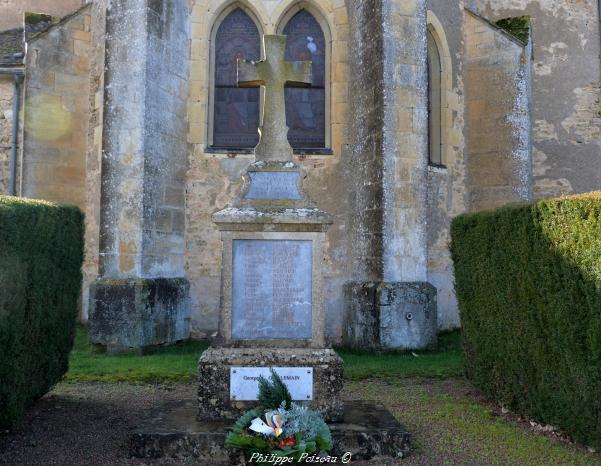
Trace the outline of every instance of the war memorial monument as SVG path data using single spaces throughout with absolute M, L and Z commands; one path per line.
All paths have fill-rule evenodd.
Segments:
M 244 188 L 232 205 L 214 214 L 213 219 L 221 232 L 223 243 L 221 311 L 218 335 L 199 359 L 198 409 L 191 402 L 162 406 L 133 437 L 132 448 L 134 455 L 146 457 L 167 456 L 236 461 L 223 445 L 225 435 L 233 420 L 257 404 L 259 376 L 268 377 L 272 368 L 287 385 L 294 401 L 307 403 L 322 414 L 330 424 L 337 454 L 347 453 L 357 459 L 370 459 L 376 456 L 402 456 L 408 449 L 409 436 L 390 413 L 381 405 L 363 402 L 343 403 L 341 396 L 343 384 L 343 362 L 337 353 L 326 345 L 322 268 L 325 234 L 332 223 L 332 216 L 314 206 L 302 190 L 303 172 L 292 160 L 292 150 L 287 138 L 284 86 L 302 87 L 311 84 L 311 61 L 286 62 L 285 57 L 286 35 L 264 35 L 263 58 L 260 62 L 238 61 L 238 84 L 242 87 L 262 87 L 264 106 L 260 141 L 255 150 L 256 159 L 246 171 Z

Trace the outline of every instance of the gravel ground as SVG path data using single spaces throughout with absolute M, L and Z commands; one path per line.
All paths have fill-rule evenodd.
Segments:
M 515 419 L 488 419 L 490 409 L 462 379 L 434 380 L 404 379 L 397 382 L 368 381 L 346 383 L 345 396 L 349 399 L 371 399 L 383 401 L 408 428 L 414 437 L 416 449 L 402 464 L 419 465 L 554 464 L 601 464 L 601 457 L 587 453 L 582 449 L 536 433 L 526 424 Z M 139 385 L 123 383 L 78 383 L 59 385 L 31 408 L 25 417 L 13 431 L 0 433 L 0 464 L 13 466 L 30 465 L 40 466 L 99 465 L 184 465 L 182 462 L 164 460 L 151 463 L 127 457 L 127 440 L 136 423 L 158 402 L 193 397 L 196 389 L 194 383 L 179 383 L 155 385 Z M 480 431 L 492 425 L 494 434 L 492 450 Z M 379 461 L 355 463 L 355 466 L 382 465 L 392 466 L 393 462 Z M 517 456 L 513 450 L 527 449 L 526 456 Z M 483 420 L 489 424 L 478 425 Z
M 91 383 L 61 384 L 40 400 L 29 410 L 25 417 L 13 431 L 0 435 L 0 464 L 13 466 L 30 465 L 34 466 L 101 465 L 127 465 L 142 464 L 127 457 L 127 441 L 129 434 L 135 427 L 137 420 L 142 418 L 149 408 L 161 401 L 193 396 L 196 387 L 191 384 L 148 385 Z

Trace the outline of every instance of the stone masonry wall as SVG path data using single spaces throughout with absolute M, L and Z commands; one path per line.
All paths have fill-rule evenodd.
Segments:
M 188 9 L 184 1 L 160 2 L 145 0 L 120 0 L 111 3 L 107 20 L 107 71 L 105 79 L 102 180 L 100 271 L 104 278 L 159 278 L 182 277 L 184 273 L 184 221 L 185 177 L 187 160 L 186 139 L 186 99 L 188 95 L 188 50 L 189 40 Z
M 565 0 L 467 0 L 465 4 L 493 22 L 508 17 L 529 15 L 531 19 L 534 64 L 533 69 L 533 153 L 534 197 L 539 198 L 550 197 L 572 192 L 582 192 L 598 189 L 601 184 L 601 165 L 599 161 L 601 149 L 600 87 L 601 76 L 599 56 L 600 48 L 598 2 L 594 0 L 569 1 Z
M 190 0 L 192 27 L 190 74 L 190 95 L 188 106 L 190 152 L 187 179 L 186 271 L 191 287 L 192 315 L 192 328 L 196 335 L 205 335 L 216 331 L 219 316 L 222 248 L 219 232 L 211 220 L 212 213 L 227 206 L 242 188 L 241 175 L 254 158 L 251 154 L 216 153 L 206 150 L 210 110 L 208 105 L 211 81 L 211 53 L 210 40 L 213 27 L 232 8 L 243 6 L 259 25 L 261 34 L 273 34 L 280 30 L 287 15 L 292 8 L 306 7 L 324 27 L 326 42 L 330 43 L 329 58 L 330 81 L 327 91 L 330 102 L 330 145 L 333 155 L 297 155 L 294 160 L 306 171 L 304 186 L 309 196 L 321 208 L 334 216 L 335 222 L 327 234 L 324 263 L 324 292 L 329 335 L 339 339 L 342 331 L 344 309 L 343 300 L 343 284 L 351 279 L 348 250 L 358 245 L 353 243 L 354 234 L 348 224 L 348 195 L 351 190 L 341 162 L 346 157 L 347 125 L 350 117 L 348 80 L 350 55 L 348 45 L 350 30 L 346 2 L 342 0 L 295 1 L 253 0 L 238 2 L 219 0 Z
M 189 70 L 188 49 L 190 33 L 188 8 L 184 0 L 166 2 L 149 2 L 148 22 L 149 26 L 148 49 L 146 68 L 147 83 L 146 96 L 146 135 L 145 144 L 146 160 L 144 168 L 148 182 L 144 186 L 144 206 L 145 224 L 143 270 L 144 276 L 157 277 L 174 277 L 183 276 L 184 270 L 185 198 L 185 186 L 187 166 L 187 148 L 186 135 L 188 130 L 187 107 Z
M 398 0 L 394 2 L 383 2 L 384 50 L 384 84 L 383 171 L 382 176 L 383 188 L 382 206 L 384 210 L 383 237 L 383 282 L 422 282 L 427 280 L 427 249 L 426 226 L 427 172 L 428 157 L 427 150 L 428 127 L 427 94 L 427 65 L 426 0 Z
M 353 279 L 357 281 L 426 281 L 426 243 L 425 230 L 426 198 L 426 135 L 427 122 L 425 74 L 426 58 L 426 11 L 422 2 L 355 2 L 350 8 L 352 23 L 351 57 L 353 57 L 351 78 L 352 111 L 351 151 L 347 156 L 349 180 L 352 184 L 349 220 L 353 234 Z
M 468 183 L 471 210 L 494 208 L 510 202 L 527 201 L 532 198 L 532 177 L 530 152 L 530 56 L 528 48 L 508 34 L 466 10 L 464 33 L 465 37 L 465 50 L 466 132 L 467 143 Z
M 13 113 L 14 83 L 14 78 L 11 76 L 0 76 L 0 195 L 8 193 L 9 185 L 9 161 L 11 149 L 12 117 Z
M 449 229 L 452 218 L 466 211 L 468 207 L 468 196 L 465 188 L 466 178 L 466 163 L 464 155 L 465 142 L 463 133 L 465 101 L 464 97 L 463 62 L 463 52 L 464 47 L 463 34 L 464 13 L 462 3 L 445 0 L 428 0 L 428 29 L 436 41 L 441 60 L 441 138 L 443 167 L 429 166 L 427 176 L 427 213 L 426 230 L 428 246 L 428 281 L 437 288 L 438 316 L 439 327 L 445 329 L 459 326 L 459 315 L 454 291 L 453 266 L 448 247 L 450 238 Z
M 90 120 L 87 137 L 86 188 L 86 230 L 85 255 L 83 267 L 82 304 L 81 319 L 87 322 L 89 303 L 89 286 L 97 278 L 99 271 L 99 251 L 101 195 L 102 138 L 103 130 L 105 48 L 106 32 L 106 3 L 110 0 L 101 0 L 93 3 L 91 13 L 90 84 L 89 102 L 90 108 Z
M 383 202 L 383 185 L 382 181 L 383 161 L 382 152 L 383 146 L 384 106 L 384 92 L 377 92 L 384 87 L 383 39 L 384 29 L 382 25 L 382 5 L 380 1 L 353 2 L 349 9 L 352 29 L 349 47 L 352 69 L 350 76 L 350 93 L 355 97 L 351 100 L 350 111 L 353 117 L 349 123 L 351 128 L 348 153 L 344 153 L 349 183 L 349 209 L 348 216 L 353 248 L 348 248 L 352 259 L 352 278 L 357 281 L 378 281 L 382 279 L 383 271 L 383 225 L 384 221 Z
M 76 204 L 85 210 L 86 194 L 86 164 L 88 125 L 89 121 L 90 29 L 91 20 L 90 7 L 85 7 L 76 14 L 66 18 L 58 24 L 29 42 L 26 63 L 24 126 L 24 139 L 22 159 L 22 196 Z

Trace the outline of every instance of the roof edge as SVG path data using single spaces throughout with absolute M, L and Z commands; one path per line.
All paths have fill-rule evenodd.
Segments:
M 523 47 L 527 47 L 528 44 L 506 30 L 484 17 L 478 13 L 467 7 L 464 7 L 464 10 L 476 18 L 486 23 L 494 29 L 498 31 L 504 35 L 509 39 L 514 42 Z
M 57 27 L 63 25 L 71 19 L 76 16 L 80 14 L 87 9 L 91 9 L 93 3 L 87 3 L 73 12 L 63 17 L 58 21 L 50 26 L 46 29 L 30 39 L 26 43 L 34 43 L 40 38 L 48 34 L 52 30 Z

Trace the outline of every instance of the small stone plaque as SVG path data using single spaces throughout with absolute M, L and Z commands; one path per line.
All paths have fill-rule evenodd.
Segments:
M 241 401 L 257 401 L 259 389 L 258 384 L 259 377 L 262 376 L 269 380 L 271 373 L 269 367 L 232 367 L 230 370 L 230 399 Z M 309 401 L 313 399 L 313 369 L 310 367 L 282 367 L 280 368 L 273 368 L 282 379 L 287 386 L 294 401 Z
M 233 258 L 232 287 L 232 335 L 234 339 L 253 340 L 293 339 L 298 340 L 312 339 L 312 240 L 234 240 L 232 248 Z
M 283 199 L 298 200 L 303 199 L 298 188 L 298 184 L 299 172 L 248 172 L 251 179 L 250 183 L 250 187 L 244 198 L 252 200 L 263 199 L 281 200 Z

